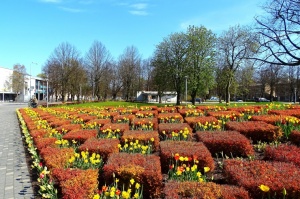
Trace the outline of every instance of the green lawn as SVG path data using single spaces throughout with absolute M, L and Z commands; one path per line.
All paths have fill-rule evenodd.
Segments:
M 149 103 L 135 102 L 115 101 L 107 101 L 103 102 L 89 102 L 77 104 L 70 104 L 67 106 L 74 107 L 89 107 L 94 106 L 98 107 L 105 106 L 124 107 L 138 107 L 136 108 L 143 106 L 156 106 L 160 107 L 165 106 L 174 106 L 177 104 L 173 103 L 160 103 L 162 104 L 156 103 Z M 221 103 L 220 103 L 216 101 L 207 101 L 205 102 L 200 104 L 196 103 L 196 106 L 220 106 L 237 107 L 251 105 L 266 105 L 271 103 L 269 102 L 258 102 L 260 103 L 252 102 L 231 102 L 228 106 L 225 102 Z M 271 102 L 274 104 L 286 104 L 289 102 Z M 182 106 L 186 106 L 186 105 L 183 101 Z M 66 104 L 61 105 L 65 107 Z M 191 105 L 191 102 L 187 104 Z

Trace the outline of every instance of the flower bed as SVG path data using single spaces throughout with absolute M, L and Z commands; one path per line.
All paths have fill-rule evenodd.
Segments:
M 103 170 L 104 181 L 109 184 L 113 182 L 113 174 L 119 179 L 121 183 L 129 180 L 132 178 L 137 182 L 144 185 L 144 193 L 145 198 L 156 198 L 160 196 L 162 187 L 162 180 L 161 165 L 159 157 L 155 155 L 147 155 L 147 156 L 139 154 L 118 153 L 114 153 L 109 156 L 107 163 L 104 165 Z
M 293 163 L 299 167 L 300 169 L 300 148 L 294 145 L 290 145 L 282 144 L 278 146 L 267 146 L 265 149 L 265 160 L 270 160 L 284 162 L 288 162 Z
M 300 146 L 300 131 L 298 130 L 293 130 L 290 135 L 290 139 L 292 142 L 293 143 L 299 146 Z
M 106 161 L 108 157 L 111 153 L 118 153 L 119 151 L 118 144 L 119 146 L 120 142 L 118 139 L 100 139 L 93 138 L 86 140 L 83 144 L 78 147 L 79 152 L 84 151 L 88 151 L 91 153 L 96 153 L 101 155 L 104 161 Z
M 75 129 L 77 130 L 72 130 L 67 133 L 61 137 L 69 141 L 73 141 L 74 140 L 81 143 L 85 142 L 87 139 L 94 138 L 97 136 L 98 131 L 95 129 L 90 130 L 88 129 Z
M 219 185 L 211 182 L 205 183 L 187 181 L 185 182 L 169 181 L 171 182 L 167 182 L 164 188 L 165 198 L 175 199 L 188 198 L 214 199 L 220 198 L 225 199 L 233 199 L 237 198 L 244 199 L 250 199 L 248 192 L 244 189 L 240 187 L 235 186 L 223 185 Z
M 206 147 L 207 147 L 211 154 L 221 153 L 221 152 L 225 155 L 230 156 L 228 157 L 235 156 L 233 157 L 239 156 L 248 157 L 246 156 L 254 155 L 254 150 L 251 144 L 249 139 L 248 139 L 243 135 L 236 131 L 217 131 L 213 132 L 209 131 L 198 131 L 197 133 L 196 131 L 196 136 L 197 140 L 203 142 Z
M 214 162 L 210 152 L 209 151 L 205 146 L 204 144 L 200 142 L 180 141 L 164 141 L 160 142 L 160 147 L 161 151 L 160 154 L 162 166 L 162 172 L 167 173 L 169 169 L 169 167 L 172 161 L 174 154 L 180 154 L 180 156 L 187 157 L 187 163 L 195 159 L 198 161 L 197 166 L 198 164 L 198 168 L 202 170 L 205 167 L 209 167 L 211 171 L 215 168 Z
M 192 128 L 186 123 L 163 123 L 159 124 L 159 134 L 161 138 L 161 140 L 192 140 L 193 136 L 192 132 Z
M 121 143 L 124 144 L 125 144 L 125 140 L 128 142 L 136 142 L 137 139 L 140 144 L 144 144 L 144 145 L 149 143 L 153 144 L 153 151 L 151 152 L 155 152 L 159 150 L 159 138 L 158 131 L 149 131 L 133 130 L 129 130 L 124 132 L 122 137 L 121 138 Z
M 184 117 L 194 117 L 203 116 L 204 114 L 205 113 L 201 110 L 199 109 L 188 108 L 184 109 L 178 109 L 178 112 Z
M 158 118 L 158 122 L 161 123 L 182 123 L 183 121 L 183 116 L 182 118 L 181 114 L 177 113 L 159 113 L 157 117 Z
M 97 190 L 98 188 L 98 174 L 99 174 L 98 170 L 94 169 L 83 170 L 79 169 L 65 169 L 59 168 L 57 169 L 53 169 L 53 171 L 52 178 L 57 181 L 60 187 L 63 199 L 82 199 L 93 198 L 93 196 Z
M 164 107 L 158 107 L 157 109 L 158 113 L 176 113 L 177 111 L 176 107 L 172 106 L 170 107 L 166 106 Z
M 248 138 L 254 141 L 255 143 L 259 141 L 264 141 L 271 142 L 279 139 L 282 135 L 282 131 L 279 127 L 260 121 L 246 121 L 242 122 L 230 121 L 225 124 L 225 128 L 228 130 L 232 130 L 237 131 L 244 135 Z
M 121 107 L 65 108 L 54 108 L 20 109 L 23 116 L 20 120 L 25 141 L 34 159 L 32 165 L 40 174 L 40 193 L 50 193 L 55 196 L 53 182 L 58 190 L 59 198 L 71 198 L 75 196 L 79 198 L 95 198 L 109 194 L 125 198 L 129 195 L 130 188 L 132 193 L 131 197 L 138 197 L 137 192 L 142 194 L 144 198 L 173 198 L 185 196 L 192 198 L 210 197 L 223 198 L 255 198 L 265 198 L 269 195 L 274 198 L 283 198 L 283 192 L 287 192 L 286 198 L 299 198 L 299 180 L 295 178 L 299 173 L 297 152 L 299 148 L 295 146 L 281 147 L 292 143 L 299 144 L 299 133 L 297 129 L 290 133 L 289 139 L 283 139 L 282 132 L 283 126 L 276 127 L 261 121 L 235 122 L 227 120 L 225 126 L 228 131 L 223 131 L 225 121 L 220 121 L 214 116 L 207 116 L 185 115 L 183 123 L 164 123 L 158 124 L 158 112 L 164 116 L 169 115 L 179 115 L 171 111 L 176 110 L 182 113 L 207 113 L 207 111 L 218 113 L 227 109 L 227 107 L 206 106 L 200 108 L 191 106 L 186 107 L 182 106 L 167 108 L 159 108 L 150 106 L 138 109 Z M 254 118 L 258 115 L 263 115 L 256 118 L 275 118 L 279 116 L 267 116 L 267 110 L 275 107 L 270 105 L 249 107 L 245 109 L 228 107 L 230 112 L 240 112 Z M 132 123 L 113 123 L 121 118 L 129 116 L 130 112 L 133 121 L 137 122 L 144 121 L 147 127 L 132 131 Z M 137 150 L 131 151 L 124 148 L 129 147 L 144 147 L 152 145 L 154 150 Z M 213 159 L 212 154 L 222 152 L 224 156 Z M 260 149 L 266 153 L 256 151 L 253 156 L 253 149 Z M 65 124 L 58 125 L 59 121 L 69 121 Z M 245 161 L 232 159 L 233 155 Z M 54 126 L 48 125 L 53 121 L 58 123 Z M 197 124 L 203 125 L 203 129 L 199 130 Z M 221 127 L 208 130 L 213 125 Z M 47 182 L 46 175 L 53 179 Z M 254 140 L 255 145 L 251 145 L 250 139 Z M 230 132 L 231 128 L 240 133 Z M 97 163 L 97 158 L 101 158 L 101 162 Z M 82 165 L 82 169 L 78 169 L 77 165 Z M 156 123 L 158 130 L 153 130 Z M 283 161 L 295 162 L 289 164 Z M 195 182 L 185 182 L 192 179 Z M 124 181 L 126 186 L 122 189 Z M 91 173 L 85 172 L 92 169 Z M 140 189 L 136 188 L 133 181 Z M 118 182 L 118 188 L 114 190 Z
M 151 118 L 134 118 L 130 126 L 131 129 L 134 130 L 157 130 L 158 128 L 158 123 L 157 118 L 153 118 L 149 117 Z
M 289 198 L 300 198 L 300 178 L 297 177 L 300 175 L 300 170 L 294 165 L 290 163 L 276 162 L 268 162 L 256 160 L 252 161 L 230 159 L 224 161 L 224 171 L 226 175 L 229 183 L 244 187 L 250 194 L 251 198 L 261 198 L 266 197 L 265 192 L 269 192 L 271 198 L 276 194 L 276 198 L 283 198 L 284 189 L 287 194 Z M 262 190 L 259 189 L 260 185 Z
M 198 125 L 198 127 L 204 125 L 202 126 L 207 126 L 208 124 L 215 125 L 219 125 L 219 123 L 220 123 L 218 119 L 212 116 L 205 116 L 201 117 L 187 117 L 185 118 L 185 122 L 189 124 L 193 129 L 196 129 L 197 127 Z

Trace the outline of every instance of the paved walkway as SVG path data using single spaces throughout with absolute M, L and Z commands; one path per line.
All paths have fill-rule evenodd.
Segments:
M 0 102 L 0 198 L 7 199 L 35 199 L 33 192 L 30 176 L 26 162 L 24 148 L 21 136 L 21 133 L 16 113 L 16 109 L 19 108 L 26 107 L 28 104 L 6 103 Z

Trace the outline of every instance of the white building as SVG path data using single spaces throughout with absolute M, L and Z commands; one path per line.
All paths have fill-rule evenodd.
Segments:
M 47 82 L 41 78 L 28 75 L 29 74 L 25 75 L 24 82 L 24 90 L 19 93 L 17 93 L 13 92 L 12 87 L 11 77 L 13 73 L 13 71 L 14 70 L 1 67 L 0 68 L 0 102 L 9 101 L 27 102 L 29 101 L 31 97 L 35 97 L 39 100 L 45 100 L 47 93 Z
M 158 91 L 138 91 L 136 100 L 138 101 L 145 102 L 159 102 L 159 100 Z M 166 91 L 167 92 L 163 92 L 163 96 L 161 98 L 162 102 L 173 102 L 175 103 L 177 99 L 177 94 L 174 90 L 174 92 Z

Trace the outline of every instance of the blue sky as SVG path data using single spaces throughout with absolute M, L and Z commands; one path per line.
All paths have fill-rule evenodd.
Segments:
M 226 30 L 231 26 L 238 25 L 249 25 L 254 23 L 254 16 L 262 14 L 260 6 L 264 1 L 260 0 L 1 0 L 0 13 L 0 67 L 11 68 L 16 64 L 21 64 L 26 66 L 27 72 L 36 75 L 40 73 L 42 68 L 56 47 L 63 42 L 67 42 L 74 46 L 84 56 L 95 40 L 102 42 L 116 60 L 123 53 L 125 48 L 132 45 L 137 48 L 142 58 L 146 59 L 152 55 L 156 46 L 166 37 L 175 32 L 185 31 L 189 25 L 193 25 L 198 26 L 202 25 L 218 34 Z

